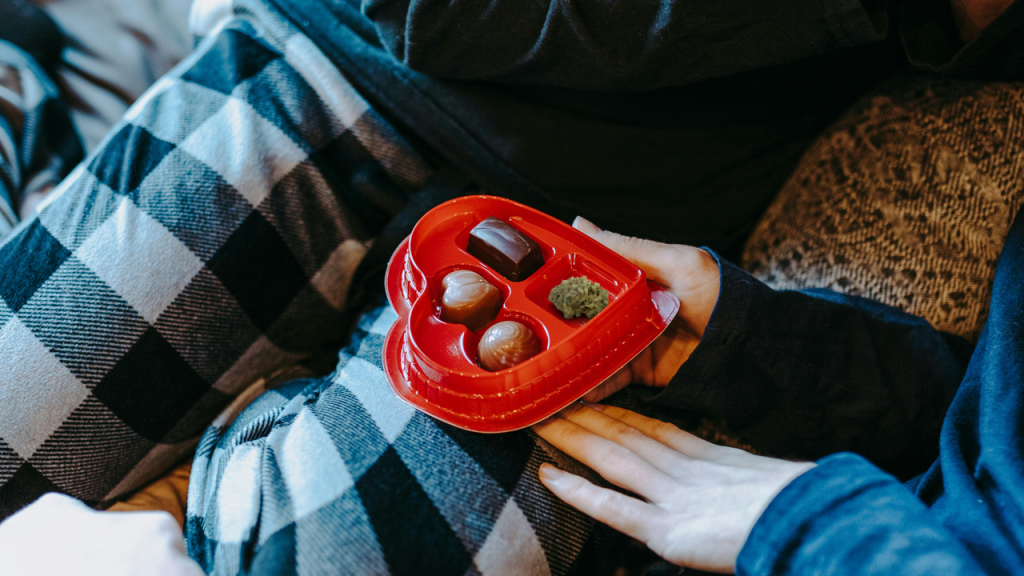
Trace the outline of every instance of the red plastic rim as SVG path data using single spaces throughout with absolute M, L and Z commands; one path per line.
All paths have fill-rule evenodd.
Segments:
M 574 228 L 529 207 L 498 197 L 470 196 L 449 201 L 428 212 L 392 256 L 386 275 L 386 295 L 399 317 L 390 330 L 384 344 L 384 368 L 389 383 L 398 396 L 421 411 L 454 426 L 475 432 L 500 433 L 528 427 L 559 411 L 615 373 L 661 334 L 679 311 L 679 300 L 664 288 L 646 279 L 644 271 Z M 439 319 L 440 279 L 454 269 L 473 269 L 499 288 L 505 301 L 496 321 L 513 318 L 531 327 L 544 344 L 544 351 L 519 365 L 497 372 L 486 372 L 475 363 L 475 344 L 485 327 L 475 333 L 462 326 L 444 323 Z M 489 215 L 505 220 L 541 245 L 546 263 L 529 278 L 517 283 L 509 281 L 464 251 L 469 230 Z M 600 283 L 612 294 L 609 306 L 588 322 L 581 319 L 565 320 L 546 299 L 548 291 L 562 279 L 580 274 Z

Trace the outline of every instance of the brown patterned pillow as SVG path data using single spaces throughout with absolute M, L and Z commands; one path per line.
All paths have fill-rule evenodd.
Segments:
M 767 284 L 778 289 L 822 287 L 849 294 L 871 298 L 921 316 L 938 329 L 976 341 L 986 317 L 996 262 L 1014 216 L 1024 200 L 1024 83 L 985 83 L 907 75 L 889 82 L 858 103 L 822 135 L 808 151 L 747 242 L 741 265 Z

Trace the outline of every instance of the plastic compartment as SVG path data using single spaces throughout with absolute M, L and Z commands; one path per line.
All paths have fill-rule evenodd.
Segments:
M 386 280 L 387 296 L 400 317 L 385 340 L 384 361 L 388 381 L 397 394 L 415 407 L 454 426 L 480 432 L 505 432 L 529 426 L 560 410 L 621 368 L 661 333 L 678 311 L 679 301 L 660 286 L 647 281 L 643 271 L 587 236 L 555 219 L 521 204 L 491 196 L 469 196 L 450 201 L 427 212 L 394 254 L 388 268 Z M 495 322 L 512 318 L 532 328 L 542 342 L 542 352 L 518 366 L 491 373 L 476 365 L 476 346 L 486 327 L 476 332 L 440 320 L 441 279 L 455 269 L 472 269 L 500 289 L 504 302 Z M 546 263 L 523 282 L 510 282 L 465 251 L 470 229 L 490 215 L 504 220 L 540 244 Z M 609 306 L 592 319 L 565 319 L 546 298 L 551 288 L 571 276 L 585 276 L 601 284 L 610 294 Z
M 532 277 L 529 284 L 525 289 L 525 293 L 533 302 L 564 323 L 575 329 L 584 326 L 588 321 L 585 317 L 565 318 L 550 301 L 548 297 L 552 289 L 566 279 L 583 276 L 596 283 L 609 292 L 609 307 L 624 292 L 628 285 L 603 268 L 578 254 L 567 254 Z

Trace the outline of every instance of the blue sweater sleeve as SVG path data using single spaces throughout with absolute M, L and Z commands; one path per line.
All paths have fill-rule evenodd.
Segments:
M 721 291 L 708 326 L 699 345 L 664 391 L 650 399 L 657 406 L 696 412 L 726 422 L 731 433 L 761 453 L 813 460 L 838 451 L 853 451 L 904 479 L 921 473 L 936 457 L 941 422 L 964 374 L 971 347 L 966 341 L 940 333 L 922 319 L 873 301 L 822 290 L 776 292 L 720 257 Z
M 841 576 L 856 574 L 1024 574 L 1024 409 L 1024 238 L 1024 218 L 1018 213 L 1000 257 L 993 285 L 989 316 L 943 424 L 938 444 L 939 455 L 927 472 L 904 486 L 857 455 L 845 454 L 831 455 L 780 492 L 757 521 L 737 561 L 739 574 L 829 574 Z M 882 355 L 913 352 L 913 347 L 896 347 Z M 919 363 L 911 356 L 902 357 L 909 367 Z
M 739 575 L 829 574 L 833 576 L 860 575 L 959 575 L 984 573 L 965 547 L 931 515 L 930 510 L 899 482 L 856 455 L 846 453 L 827 457 L 815 468 L 796 479 L 776 496 L 755 525 L 737 560 L 736 571 Z

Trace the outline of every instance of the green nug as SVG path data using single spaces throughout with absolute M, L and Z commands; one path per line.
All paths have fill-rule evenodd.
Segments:
M 585 316 L 589 319 L 593 317 L 607 306 L 609 302 L 609 293 L 598 284 L 584 277 L 573 277 L 563 281 L 552 289 L 549 295 L 549 301 L 568 319 L 579 316 Z

